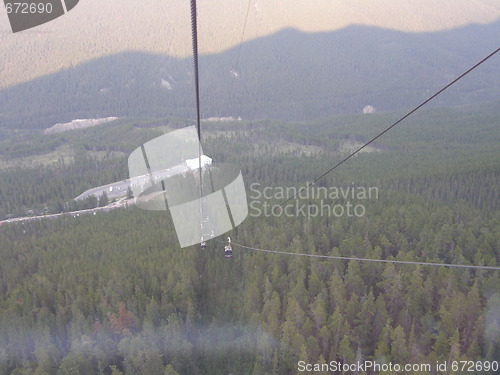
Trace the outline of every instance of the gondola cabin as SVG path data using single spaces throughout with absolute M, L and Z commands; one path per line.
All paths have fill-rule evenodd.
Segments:
M 224 249 L 224 255 L 226 258 L 230 258 L 232 257 L 232 253 L 231 240 L 229 236 L 228 238 L 228 242 Z

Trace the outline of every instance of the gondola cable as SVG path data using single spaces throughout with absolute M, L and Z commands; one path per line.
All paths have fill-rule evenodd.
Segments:
M 238 48 L 236 62 L 235 67 L 235 71 L 236 73 L 239 65 L 240 56 L 244 38 L 245 33 L 248 19 L 251 2 L 251 0 L 248 0 L 248 2 L 245 19 L 239 45 Z
M 198 51 L 198 44 L 197 21 L 197 11 L 196 0 L 191 0 L 191 13 L 192 35 L 193 63 L 194 65 L 194 78 L 195 88 L 196 104 L 197 126 L 197 131 L 199 140 L 201 143 L 201 129 L 200 106 L 199 83 Z
M 377 135 L 350 154 L 314 180 L 298 190 L 294 195 L 286 199 L 281 205 L 282 207 L 291 200 L 296 198 L 302 191 L 306 190 L 320 180 L 365 148 L 393 128 L 409 117 L 421 108 L 434 99 L 443 92 L 463 78 L 485 62 L 499 52 L 500 48 L 498 48 L 466 71 L 438 91 L 434 94 L 402 117 Z
M 236 58 L 232 69 L 230 69 L 230 74 L 232 75 L 228 91 L 228 98 L 233 98 L 234 94 L 236 82 L 239 75 L 238 71 L 239 69 L 239 65 L 243 43 L 246 31 L 250 10 L 252 0 L 248 0 L 247 8 L 242 31 L 240 39 L 238 44 L 236 48 Z
M 293 196 L 287 199 L 282 203 L 282 207 L 288 202 L 293 199 L 304 190 L 308 188 L 324 177 L 380 137 L 396 126 L 439 95 L 471 72 L 496 54 L 500 49 L 498 48 L 438 91 L 419 105 L 410 111 L 394 123 L 336 164 L 331 168 L 313 181 L 297 191 Z M 300 253 L 293 253 L 252 247 L 239 244 L 233 242 L 231 245 L 244 249 L 262 252 L 286 255 L 290 255 L 339 260 L 347 260 L 386 263 L 407 264 L 415 265 L 448 267 L 477 269 L 500 270 L 500 267 L 488 266 L 482 266 L 442 263 L 428 262 L 406 261 L 352 257 L 340 256 L 333 256 L 312 254 Z
M 282 207 L 288 202 L 323 178 L 376 140 L 420 109 L 450 87 L 459 81 L 474 70 L 496 54 L 500 49 L 498 48 L 463 73 L 413 109 L 346 157 L 304 187 L 298 190 L 295 194 L 284 201 L 281 205 Z M 467 265 L 442 263 L 391 260 L 338 256 L 334 256 L 299 253 L 293 253 L 263 249 L 241 245 L 233 242 L 232 245 L 241 248 L 255 251 L 279 254 L 311 257 L 329 259 L 362 261 L 371 262 L 390 263 L 420 265 L 479 269 L 500 270 L 500 267 Z M 200 203 L 202 197 L 202 187 L 201 183 L 202 179 L 201 164 L 201 136 L 200 119 L 199 96 L 198 61 L 197 31 L 196 18 L 196 0 L 191 0 L 192 33 L 193 35 L 193 53 L 195 73 L 195 81 L 198 135 L 200 142 L 199 161 L 200 181 Z M 236 66 L 238 65 L 250 7 L 251 0 L 249 0 L 242 34 L 237 53 Z M 231 248 L 231 241 L 228 237 L 228 244 L 225 249 Z
M 500 267 L 488 266 L 462 265 L 464 264 L 437 263 L 433 262 L 402 261 L 398 260 L 377 259 L 367 258 L 352 257 L 342 256 L 334 256 L 313 254 L 301 253 L 296 253 L 281 251 L 257 248 L 243 245 L 232 242 L 232 245 L 239 248 L 261 252 L 288 255 L 300 256 L 318 258 L 340 260 L 358 261 L 373 262 L 386 263 L 407 264 L 412 265 L 435 266 L 447 267 L 466 268 L 479 269 L 496 270 L 500 270 Z
M 199 173 L 200 195 L 199 204 L 200 202 L 200 224 L 201 246 L 203 249 L 205 245 L 203 230 L 203 193 L 202 170 L 202 163 L 201 159 L 202 155 L 201 140 L 201 123 L 200 106 L 199 83 L 198 51 L 197 14 L 196 0 L 191 0 L 191 13 L 192 35 L 193 62 L 194 66 L 195 95 L 196 97 L 196 114 L 198 141 L 198 161 Z

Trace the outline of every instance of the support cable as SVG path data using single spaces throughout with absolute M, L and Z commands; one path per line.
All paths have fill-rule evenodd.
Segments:
M 254 251 L 278 254 L 286 255 L 301 256 L 317 258 L 329 259 L 342 260 L 359 261 L 372 262 L 387 263 L 406 264 L 412 265 L 435 266 L 447 267 L 466 268 L 478 269 L 495 270 L 500 270 L 500 267 L 488 266 L 481 266 L 469 265 L 457 264 L 441 263 L 427 262 L 407 261 L 389 260 L 383 259 L 361 258 L 357 257 L 335 256 L 322 255 L 301 253 L 295 253 L 257 248 L 243 245 L 232 242 L 232 245 L 240 248 Z
M 239 65 L 240 56 L 243 42 L 246 28 L 248 19 L 251 2 L 251 0 L 248 0 L 248 2 L 245 19 L 243 29 L 238 48 L 236 61 L 235 68 L 235 72 L 237 72 L 237 69 Z
M 202 154 L 201 143 L 201 125 L 200 106 L 199 83 L 198 49 L 197 15 L 196 0 L 191 0 L 191 13 L 192 35 L 193 60 L 194 68 L 195 91 L 196 99 L 196 122 L 198 138 L 198 150 L 200 194 L 200 225 L 201 243 L 204 239 L 203 228 L 203 194 L 202 171 L 202 163 L 201 158 Z
M 232 76 L 230 82 L 228 93 L 228 98 L 232 98 L 234 93 L 235 89 L 236 82 L 239 75 L 239 65 L 242 47 L 246 30 L 250 9 L 252 0 L 248 0 L 247 8 L 242 31 L 239 43 L 236 48 L 237 48 L 236 57 L 234 65 L 230 72 Z
M 484 58 L 438 91 L 430 97 L 413 109 L 387 128 L 367 142 L 332 167 L 321 175 L 300 189 L 291 197 L 285 200 L 281 205 L 282 208 L 286 203 L 295 198 L 304 190 L 306 190 L 345 162 L 369 145 L 410 116 L 422 107 L 434 99 L 443 92 L 463 78 L 489 59 L 499 52 L 500 48 L 497 49 Z

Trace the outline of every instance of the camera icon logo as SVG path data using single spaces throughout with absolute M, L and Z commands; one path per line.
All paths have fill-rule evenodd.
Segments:
M 211 158 L 204 154 L 199 142 L 195 125 L 182 129 L 176 130 L 151 140 L 135 150 L 130 155 L 128 161 L 130 180 L 130 186 L 134 196 L 136 205 L 142 209 L 160 211 L 170 211 L 181 248 L 201 243 L 209 239 L 225 233 L 241 224 L 249 214 L 245 187 L 241 171 L 224 164 L 213 166 Z

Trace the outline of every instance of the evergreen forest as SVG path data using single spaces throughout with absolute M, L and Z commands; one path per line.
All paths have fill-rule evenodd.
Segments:
M 170 118 L 127 117 L 108 124 L 51 135 L 31 129 L 0 128 L 0 324 L 0 374 L 75 375 L 291 374 L 312 372 L 298 370 L 299 361 L 320 364 L 369 361 L 398 364 L 452 363 L 456 361 L 498 361 L 500 357 L 500 270 L 320 258 L 258 251 L 251 248 L 290 253 L 385 260 L 495 267 L 500 266 L 500 152 L 499 101 L 449 108 L 424 109 L 318 182 L 314 188 L 377 188 L 376 196 L 304 197 L 287 203 L 293 205 L 362 205 L 363 215 L 300 215 L 256 214 L 255 207 L 280 206 L 282 197 L 263 195 L 264 188 L 277 193 L 280 187 L 301 188 L 401 116 L 402 112 L 345 115 L 304 122 L 285 122 L 265 120 L 204 123 L 203 148 L 215 163 L 229 163 L 241 169 L 247 190 L 249 217 L 229 234 L 234 242 L 232 259 L 224 258 L 224 236 L 208 241 L 205 252 L 197 246 L 180 249 L 169 212 L 144 211 L 133 206 L 86 215 L 8 223 L 9 218 L 75 210 L 98 202 L 77 202 L 73 199 L 88 188 L 128 178 L 127 157 L 137 146 L 166 132 L 188 125 L 189 121 Z M 335 374 L 375 374 L 368 370 L 363 372 L 331 371 Z M 492 369 L 476 369 L 475 374 L 493 374 Z M 434 366 L 430 374 L 440 374 Z

